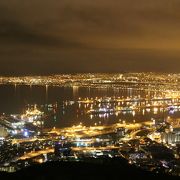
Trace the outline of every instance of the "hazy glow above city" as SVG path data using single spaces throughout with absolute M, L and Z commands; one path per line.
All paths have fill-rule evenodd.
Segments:
M 105 0 L 96 0 L 92 2 L 85 0 L 64 0 L 60 1 L 54 0 L 33 0 L 29 2 L 24 2 L 17 0 L 7 0 L 0 3 L 0 15 L 1 13 L 0 24 L 1 28 L 0 33 L 0 49 L 1 59 L 0 74 L 41 74 L 81 72 L 108 72 L 131 71 L 150 71 L 179 72 L 178 68 L 180 64 L 179 57 L 179 39 L 180 35 L 179 28 L 180 24 L 179 19 L 180 14 L 179 9 L 180 4 L 178 0 L 154 0 L 146 2 L 142 0 L 111 1 Z

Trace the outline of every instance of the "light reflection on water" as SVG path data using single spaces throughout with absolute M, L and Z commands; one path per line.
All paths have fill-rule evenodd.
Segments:
M 59 127 L 70 126 L 78 124 L 82 122 L 83 124 L 88 126 L 97 124 L 112 124 L 121 121 L 133 122 L 135 121 L 137 122 L 149 120 L 152 118 L 165 118 L 169 115 L 174 118 L 180 118 L 180 113 L 172 111 L 167 111 L 161 108 L 153 109 L 152 108 L 146 109 L 141 109 L 137 111 L 125 112 L 119 112 L 99 114 L 87 114 L 86 111 L 91 108 L 94 108 L 94 105 L 90 104 L 81 104 L 73 101 L 77 101 L 79 97 L 82 98 L 119 97 L 123 98 L 132 97 L 140 97 L 144 98 L 148 96 L 148 97 L 152 97 L 156 95 L 161 95 L 161 92 L 154 92 L 139 90 L 135 90 L 131 88 L 124 89 L 104 88 L 100 88 L 78 87 L 77 86 L 71 87 L 63 87 L 41 86 L 26 86 L 0 85 L 0 113 L 4 113 L 4 112 L 9 114 L 13 113 L 21 113 L 24 111 L 28 104 L 32 104 L 43 105 L 44 110 L 48 110 L 49 104 L 55 105 L 57 102 L 57 106 L 54 110 L 53 114 L 47 119 L 45 123 L 46 127 Z M 117 105 L 123 105 L 121 104 L 114 104 L 112 103 L 107 105 L 113 107 Z

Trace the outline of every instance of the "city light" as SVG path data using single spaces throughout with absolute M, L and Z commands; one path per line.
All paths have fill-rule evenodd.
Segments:
M 45 87 L 44 96 L 45 100 L 44 104 L 28 104 L 23 108 L 21 113 L 11 114 L 4 113 L 1 115 L 0 136 L 0 143 L 2 162 L 6 163 L 8 158 L 9 165 L 0 167 L 4 171 L 15 171 L 35 163 L 41 164 L 50 161 L 85 161 L 89 158 L 97 159 L 106 157 L 111 159 L 119 157 L 126 159 L 129 163 L 146 170 L 159 169 L 164 168 L 170 170 L 165 173 L 172 175 L 178 175 L 178 162 L 180 157 L 178 147 L 180 140 L 179 134 L 180 122 L 180 90 L 177 83 L 178 75 L 172 75 L 171 81 L 166 82 L 166 76 L 159 74 L 161 81 L 155 74 L 147 75 L 138 72 L 133 79 L 131 78 L 132 74 L 122 74 L 120 80 L 116 74 L 110 75 L 104 74 L 101 76 L 94 74 L 93 78 L 86 78 L 91 75 L 80 74 L 80 75 L 57 76 L 41 77 L 5 77 L 0 79 L 6 84 L 16 82 L 19 86 L 26 84 L 37 85 Z M 72 89 L 73 98 L 68 97 L 63 97 L 61 101 L 52 102 L 48 102 L 49 94 L 48 90 L 55 86 L 59 86 L 56 88 L 66 87 L 66 83 L 71 79 L 67 89 Z M 87 91 L 83 97 L 76 95 L 81 93 L 81 87 L 83 92 L 85 88 Z M 90 96 L 89 87 L 92 91 L 96 95 Z M 107 95 L 110 88 L 113 94 Z M 10 160 L 6 154 L 10 154 Z M 98 96 L 99 90 L 102 94 Z M 118 95 L 120 91 L 123 95 Z M 17 149 L 23 149 L 18 152 Z M 150 164 L 152 168 L 149 168 Z

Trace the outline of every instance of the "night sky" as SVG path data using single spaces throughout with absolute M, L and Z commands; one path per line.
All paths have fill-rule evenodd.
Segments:
M 180 0 L 83 0 L 0 0 L 0 74 L 12 75 L 31 74 L 71 73 L 80 72 L 111 72 L 134 71 L 138 72 L 143 71 L 180 72 Z

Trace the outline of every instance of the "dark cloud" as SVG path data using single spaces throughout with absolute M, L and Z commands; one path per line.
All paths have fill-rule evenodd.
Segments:
M 42 33 L 32 29 L 28 28 L 22 24 L 20 24 L 14 21 L 7 20 L 5 21 L 1 21 L 0 24 L 0 38 L 1 44 L 19 44 L 26 45 L 45 46 L 49 46 L 63 48 L 83 48 L 87 45 L 83 45 L 79 42 L 76 42 L 67 38 L 61 37 L 53 37 L 53 35 L 50 35 Z
M 116 71 L 120 70 L 147 71 L 151 70 L 160 71 L 177 71 L 177 64 L 179 64 L 179 55 L 178 53 L 180 45 L 180 10 L 180 4 L 179 0 L 153 0 L 149 1 L 139 0 L 110 0 L 96 0 L 92 1 L 84 0 L 33 0 L 29 1 L 19 0 L 7 0 L 0 2 L 0 59 L 1 63 L 0 72 L 7 72 L 16 71 L 10 64 L 16 62 L 23 68 L 17 68 L 18 72 L 39 72 L 43 73 L 54 72 L 94 71 Z M 38 65 L 38 69 L 34 70 L 36 65 Z

